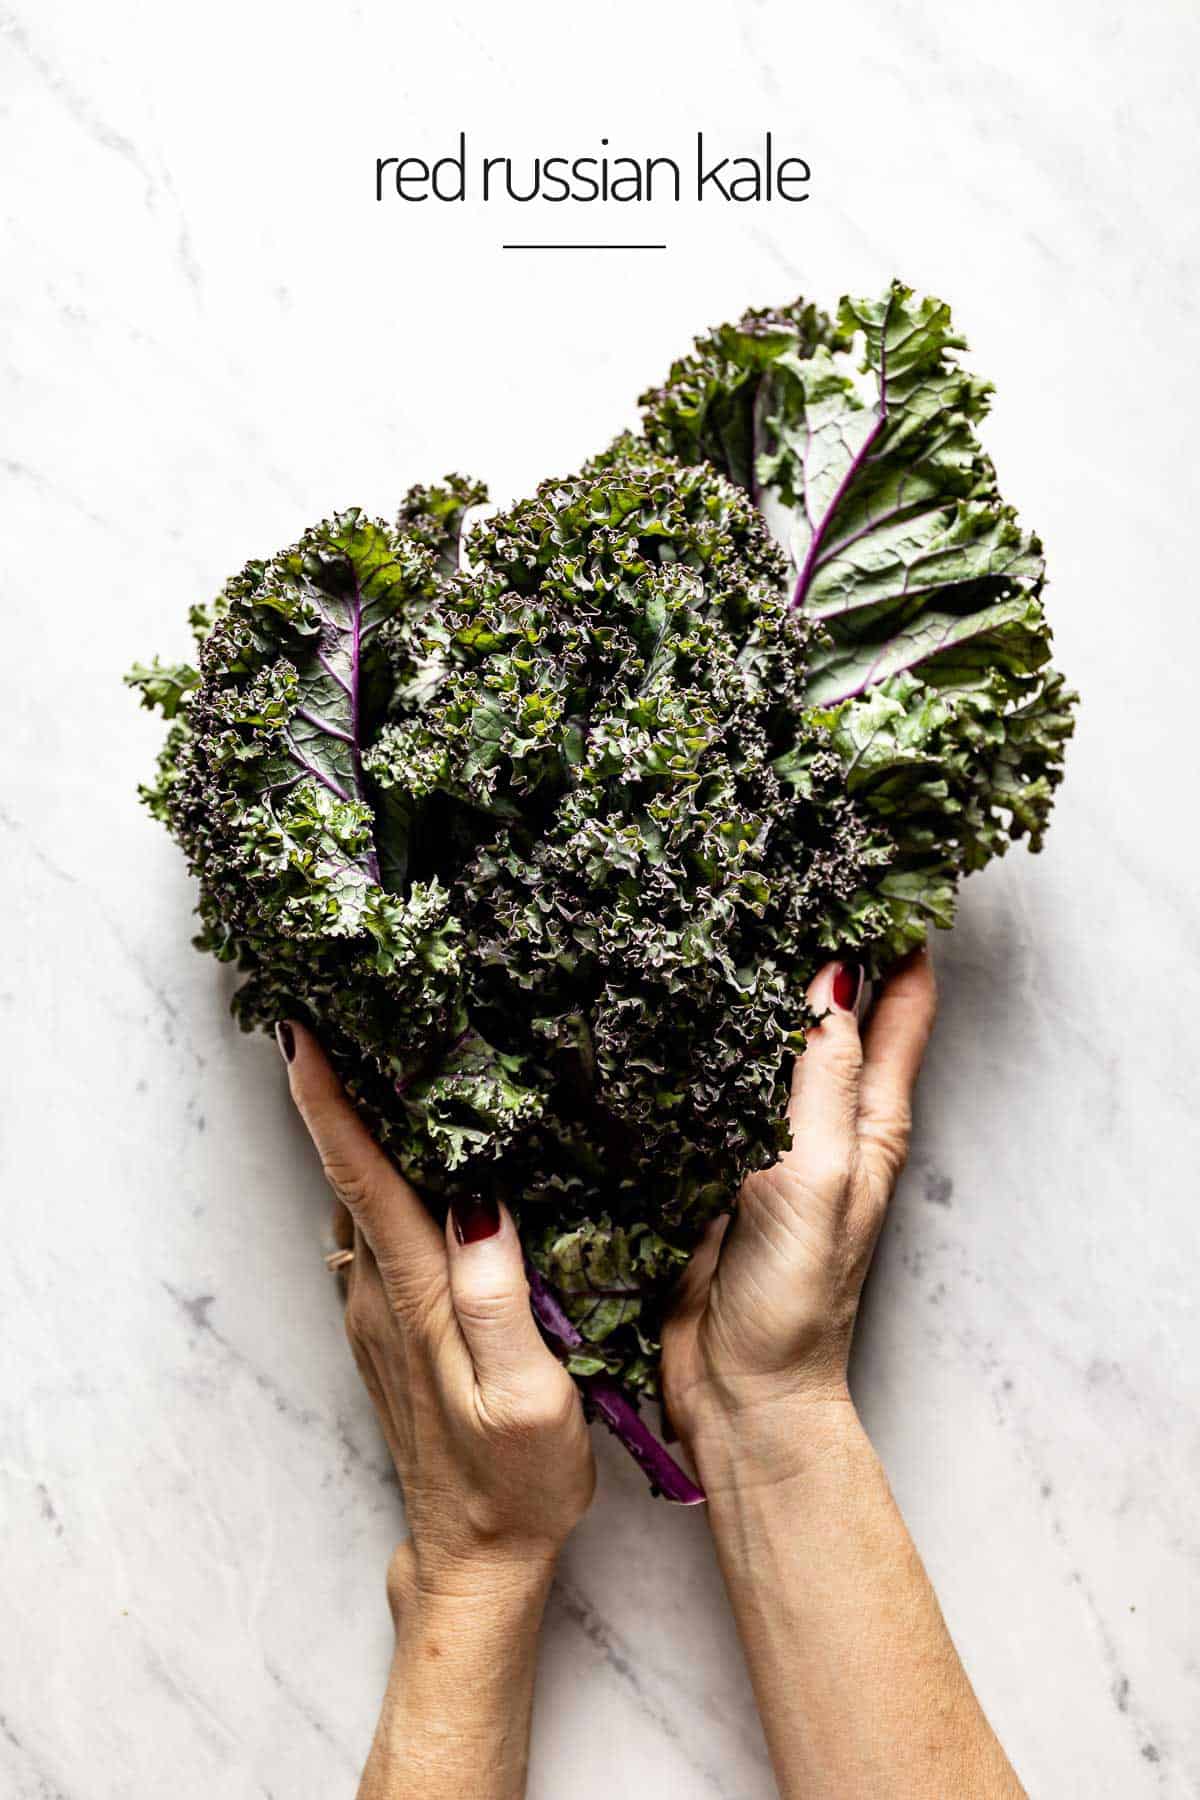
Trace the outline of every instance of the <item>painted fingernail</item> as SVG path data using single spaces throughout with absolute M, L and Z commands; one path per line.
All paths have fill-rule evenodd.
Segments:
M 292 1024 L 286 1021 L 276 1023 L 275 1033 L 280 1050 L 286 1062 L 291 1063 L 295 1055 L 295 1039 Z
M 497 1202 L 489 1197 L 478 1196 L 467 1199 L 460 1199 L 453 1202 L 451 1208 L 455 1233 L 460 1245 L 470 1244 L 494 1235 L 499 1230 L 500 1218 Z
M 838 964 L 833 978 L 832 995 L 835 1006 L 842 1011 L 853 1012 L 857 1005 L 863 982 L 864 971 L 862 965 L 856 961 L 846 961 Z

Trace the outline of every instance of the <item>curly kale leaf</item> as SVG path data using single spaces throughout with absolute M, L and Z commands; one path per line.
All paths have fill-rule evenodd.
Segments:
M 378 1073 L 403 1074 L 420 1044 L 465 1030 L 459 973 L 461 928 L 445 888 L 430 880 L 393 893 L 381 886 L 381 865 L 395 860 L 395 845 L 379 841 L 396 822 L 378 812 L 364 772 L 364 751 L 385 713 L 391 692 L 391 663 L 382 630 L 403 607 L 425 605 L 435 583 L 429 549 L 352 509 L 320 525 L 274 559 L 249 563 L 193 621 L 199 644 L 198 680 L 188 685 L 146 800 L 184 848 L 200 884 L 201 946 L 247 973 L 234 1005 L 246 1026 L 288 1016 L 307 1017 L 326 1033 L 353 1084 L 364 1043 L 380 1052 Z
M 443 484 L 427 487 L 419 485 L 409 490 L 398 512 L 397 531 L 416 541 L 433 555 L 438 574 L 453 579 L 459 568 L 462 535 L 467 514 L 471 509 L 483 505 L 488 498 L 486 485 L 452 473 Z
M 405 665 L 423 664 L 419 702 L 404 694 L 367 758 L 371 781 L 412 819 L 413 866 L 452 887 L 473 950 L 469 1016 L 489 1041 L 504 1047 L 545 1100 L 537 1130 L 505 1150 L 497 1174 L 524 1215 L 552 1208 L 562 1228 L 607 1215 L 638 1222 L 652 1171 L 658 1217 L 684 1246 L 744 1173 L 778 1153 L 786 1051 L 797 1046 L 805 983 L 820 952 L 816 921 L 839 917 L 885 851 L 841 792 L 832 755 L 802 804 L 782 787 L 772 762 L 797 736 L 824 738 L 804 721 L 805 623 L 787 617 L 783 565 L 751 504 L 724 480 L 631 448 L 571 481 L 552 482 L 473 534 L 471 574 L 442 593 L 399 648 Z
M 557 1232 L 541 1246 L 542 1260 L 572 1319 L 591 1345 L 601 1345 L 619 1328 L 639 1319 L 646 1290 L 678 1276 L 687 1257 L 677 1246 L 673 1246 L 643 1223 L 628 1227 L 604 1219 L 584 1221 L 569 1232 Z
M 459 518 L 465 490 L 421 490 L 407 499 L 395 530 L 346 513 L 277 558 L 252 565 L 197 617 L 200 678 L 179 709 L 150 801 L 185 847 L 200 881 L 204 945 L 246 972 L 236 1009 L 247 1026 L 295 1013 L 312 1020 L 393 1156 L 433 1199 L 488 1183 L 519 1211 L 535 1261 L 561 1280 L 593 1353 L 634 1388 L 654 1389 L 661 1299 L 704 1221 L 780 1149 L 787 1056 L 803 1044 L 804 987 L 831 939 L 853 943 L 887 928 L 887 907 L 860 898 L 891 850 L 845 792 L 830 730 L 810 722 L 803 683 L 812 628 L 787 610 L 786 567 L 747 496 L 710 470 L 685 469 L 632 440 L 576 477 L 555 481 L 472 531 L 469 571 L 439 560 L 441 521 Z M 814 754 L 801 797 L 775 768 L 800 742 Z M 586 1294 L 606 1270 L 639 1293 Z

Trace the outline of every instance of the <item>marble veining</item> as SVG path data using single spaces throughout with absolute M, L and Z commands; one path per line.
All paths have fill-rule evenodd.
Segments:
M 323 1257 L 328 1205 L 271 1047 L 232 1028 L 229 976 L 189 949 L 191 892 L 176 852 L 133 800 L 160 736 L 119 685 L 129 661 L 186 649 L 186 606 L 338 505 L 390 512 L 406 484 L 463 467 L 504 499 L 604 444 L 692 332 L 748 304 L 880 285 L 894 273 L 948 296 L 997 397 L 987 434 L 1005 489 L 1047 541 L 1059 658 L 1085 696 L 1066 786 L 1045 856 L 1017 853 L 968 885 L 957 931 L 938 945 L 944 1011 L 918 1102 L 915 1145 L 870 1284 L 854 1373 L 859 1399 L 976 1684 L 1032 1795 L 1129 1800 L 1200 1795 L 1196 1166 L 1200 1003 L 1191 728 L 1200 628 L 1193 600 L 1200 265 L 1195 197 L 1200 17 L 1180 0 L 991 8 L 700 0 L 685 9 L 616 3 L 586 22 L 586 58 L 548 0 L 399 9 L 364 0 L 329 13 L 216 0 L 203 10 L 5 0 L 0 17 L 4 560 L 2 1103 L 0 1161 L 10 1227 L 0 1277 L 6 1372 L 0 1450 L 8 1629 L 0 1637 L 0 1787 L 15 1800 L 305 1800 L 353 1791 L 388 1662 L 384 1568 L 403 1521 L 397 1485 L 347 1350 Z M 636 1472 L 602 1436 L 600 1497 L 567 1552 L 546 1618 L 530 1791 L 534 1799 L 766 1800 L 775 1789 L 702 1518 L 651 1504 Z M 699 126 L 749 150 L 766 128 L 813 167 L 812 200 L 769 208 L 650 207 L 636 221 L 670 250 L 638 259 L 506 258 L 498 246 L 530 209 L 377 207 L 374 156 L 449 144 L 460 126 L 492 151 L 684 150 Z M 588 225 L 613 236 L 629 222 L 615 206 Z

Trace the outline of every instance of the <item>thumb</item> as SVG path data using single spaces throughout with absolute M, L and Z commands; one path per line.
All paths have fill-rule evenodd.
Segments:
M 671 1316 L 680 1321 L 697 1317 L 703 1311 L 731 1218 L 730 1213 L 722 1213 L 708 1223 L 676 1287 Z
M 446 1226 L 451 1299 L 481 1389 L 515 1398 L 528 1393 L 537 1376 L 559 1366 L 540 1335 L 532 1315 L 520 1241 L 510 1212 L 490 1199 L 479 1199 L 452 1207 Z

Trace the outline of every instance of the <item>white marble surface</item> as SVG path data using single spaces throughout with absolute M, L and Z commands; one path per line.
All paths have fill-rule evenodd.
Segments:
M 0 1789 L 19 1800 L 348 1796 L 367 1741 L 388 1650 L 381 1576 L 401 1511 L 320 1258 L 326 1203 L 271 1048 L 230 1028 L 227 981 L 188 948 L 190 890 L 175 850 L 132 800 L 159 736 L 118 684 L 131 658 L 185 647 L 184 608 L 337 504 L 388 512 L 407 482 L 463 466 L 506 495 L 601 444 L 692 331 L 754 303 L 905 278 L 949 296 L 999 396 L 989 436 L 1007 490 L 1048 540 L 1060 656 L 1086 697 L 1057 821 L 1041 861 L 1018 854 L 970 885 L 959 929 L 941 948 L 945 1011 L 920 1101 L 916 1154 L 891 1218 L 863 1329 L 857 1391 L 982 1697 L 1036 1797 L 1200 1795 L 1197 1473 L 1197 1069 L 1195 421 L 1200 403 L 1196 161 L 1200 20 L 1189 0 L 1142 4 L 703 4 L 323 6 L 216 0 L 202 8 L 10 0 L 0 41 L 3 148 L 3 972 L 4 1376 L 0 1461 L 6 1600 L 0 1643 Z M 655 1507 L 605 1440 L 600 1498 L 568 1553 L 546 1633 L 531 1794 L 764 1800 L 774 1789 L 700 1516 Z M 767 124 L 813 164 L 812 202 L 737 216 L 687 207 L 654 216 L 671 250 L 639 259 L 502 256 L 513 212 L 375 206 L 373 157 L 448 143 L 461 124 L 480 148 L 672 151 L 700 126 L 748 146 Z

